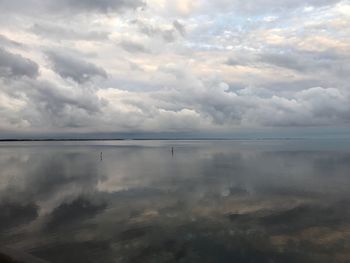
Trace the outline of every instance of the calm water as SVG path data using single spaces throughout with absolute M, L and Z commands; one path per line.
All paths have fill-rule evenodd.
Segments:
M 20 255 L 29 261 L 35 257 L 52 263 L 59 262 L 216 262 L 261 263 L 282 262 L 313 263 L 350 262 L 350 141 L 317 140 L 275 141 L 172 141 L 38 142 L 0 143 L 0 248 L 7 253 Z M 170 152 L 174 146 L 174 155 Z M 102 161 L 99 152 L 103 152 Z

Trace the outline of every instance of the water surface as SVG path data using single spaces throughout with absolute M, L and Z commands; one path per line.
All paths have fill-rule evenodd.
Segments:
M 259 140 L 255 141 L 116 141 L 62 142 L 0 142 L 0 249 L 15 251 L 51 262 L 239 262 L 285 262 L 311 263 L 350 262 L 350 140 Z M 174 146 L 174 155 L 170 150 Z

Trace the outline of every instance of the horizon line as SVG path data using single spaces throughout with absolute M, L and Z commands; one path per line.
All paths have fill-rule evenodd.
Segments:
M 58 141 L 56 142 L 63 141 L 172 141 L 170 140 L 177 141 L 185 140 L 190 141 L 208 141 L 212 140 L 223 141 L 235 140 L 239 141 L 250 140 L 301 140 L 324 139 L 350 139 L 350 138 L 323 137 L 313 137 L 315 138 L 307 137 L 266 137 L 244 138 L 218 138 L 212 137 L 214 138 L 94 138 L 84 138 L 80 139 L 72 138 L 67 138 L 37 139 L 22 138 L 20 139 L 0 139 L 0 142 L 37 142 L 44 141 L 42 142 L 49 141 L 47 142 L 54 141 Z

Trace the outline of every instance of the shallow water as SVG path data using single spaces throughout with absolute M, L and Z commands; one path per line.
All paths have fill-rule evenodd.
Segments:
M 308 262 L 350 262 L 350 140 L 258 140 L 254 141 L 118 141 L 62 142 L 0 142 L 0 248 L 9 248 L 52 262 L 251 262 Z M 174 146 L 174 154 L 170 153 Z

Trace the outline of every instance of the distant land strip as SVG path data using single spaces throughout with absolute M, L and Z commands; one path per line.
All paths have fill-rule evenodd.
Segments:
M 107 139 L 73 139 L 69 138 L 67 139 L 63 138 L 61 139 L 0 139 L 0 142 L 36 142 L 44 141 L 42 142 L 49 141 L 47 142 L 54 141 L 173 141 L 171 140 L 178 141 L 182 140 L 191 141 L 230 141 L 228 140 L 235 141 L 233 140 L 242 141 L 267 140 L 305 140 L 308 138 L 129 138 Z

